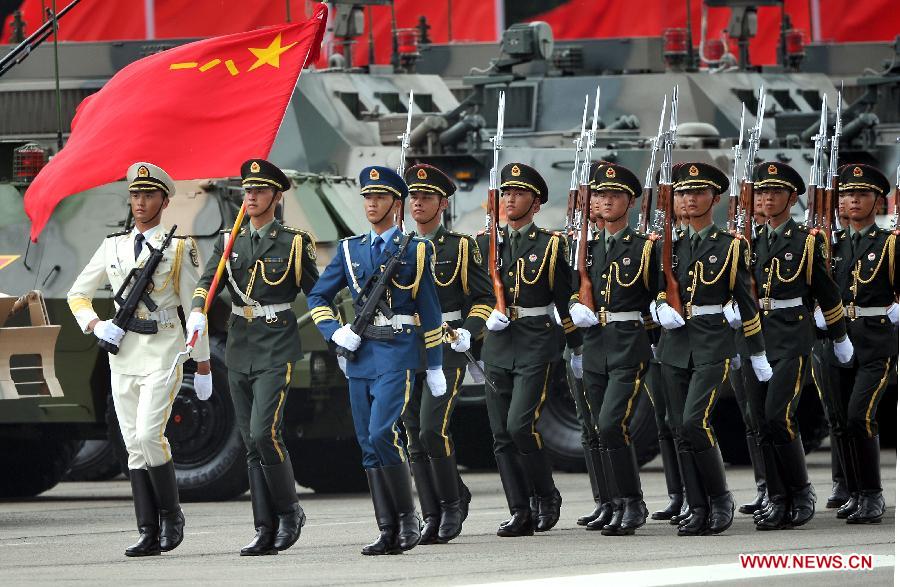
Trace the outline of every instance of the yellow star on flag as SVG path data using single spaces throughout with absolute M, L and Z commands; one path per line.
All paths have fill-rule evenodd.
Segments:
M 290 44 L 286 46 L 281 46 L 281 33 L 279 33 L 267 48 L 248 48 L 257 58 L 256 62 L 247 70 L 250 71 L 267 64 L 277 68 L 280 66 L 279 59 L 281 54 L 285 52 L 296 44 L 296 42 Z

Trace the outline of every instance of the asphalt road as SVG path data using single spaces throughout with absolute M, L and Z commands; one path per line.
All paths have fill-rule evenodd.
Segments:
M 136 538 L 128 482 L 64 483 L 36 499 L 23 502 L 0 502 L 0 586 L 79 582 L 90 584 L 178 583 L 351 585 L 397 583 L 439 585 L 484 583 L 543 579 L 533 584 L 648 585 L 746 579 L 741 583 L 840 585 L 866 583 L 888 585 L 894 580 L 896 453 L 885 451 L 882 463 L 888 514 L 880 526 L 851 526 L 834 518 L 833 511 L 821 510 L 806 527 L 782 532 L 756 532 L 747 516 L 739 516 L 729 532 L 716 537 L 678 538 L 668 523 L 651 521 L 633 537 L 605 537 L 576 526 L 573 520 L 591 508 L 587 476 L 557 473 L 556 480 L 564 498 L 562 519 L 555 530 L 532 538 L 502 539 L 495 536 L 496 527 L 507 512 L 497 474 L 481 472 L 464 475 L 475 497 L 462 535 L 450 544 L 419 547 L 400 556 L 362 557 L 358 550 L 377 535 L 368 495 L 323 496 L 300 493 L 309 520 L 298 543 L 290 550 L 271 557 L 238 557 L 237 552 L 253 535 L 248 496 L 225 503 L 184 504 L 187 521 L 185 541 L 177 550 L 158 557 L 127 559 L 122 550 Z M 763 577 L 739 567 L 739 553 L 874 554 L 874 570 L 803 573 L 793 570 Z M 664 504 L 665 485 L 658 459 L 641 471 L 646 501 L 651 511 Z M 810 458 L 811 475 L 822 507 L 830 490 L 829 454 L 822 450 Z M 730 468 L 727 478 L 739 504 L 754 493 L 750 468 Z

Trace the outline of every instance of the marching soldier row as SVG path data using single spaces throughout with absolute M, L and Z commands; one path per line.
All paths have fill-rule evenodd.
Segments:
M 742 409 L 759 495 L 740 511 L 753 514 L 757 530 L 774 530 L 806 524 L 815 514 L 816 495 L 809 481 L 795 413 L 803 385 L 811 376 L 826 408 L 835 444 L 835 479 L 847 487 L 837 515 L 851 523 L 878 523 L 883 515 L 876 411 L 888 383 L 896 376 L 898 271 L 896 233 L 875 226 L 875 214 L 891 187 L 880 171 L 865 165 L 846 165 L 839 171 L 839 204 L 849 223 L 829 243 L 818 229 L 794 222 L 790 210 L 806 187 L 795 170 L 780 162 L 762 162 L 753 172 L 757 224 L 752 243 L 715 225 L 712 212 L 730 182 L 718 168 L 700 162 L 677 164 L 673 171 L 673 210 L 677 224 L 672 263 L 684 308 L 678 312 L 667 295 L 658 236 L 639 233 L 628 225 L 629 213 L 642 193 L 640 182 L 629 169 L 606 161 L 591 165 L 588 273 L 572 272 L 567 237 L 539 227 L 534 220 L 550 193 L 539 171 L 519 162 L 502 168 L 499 188 L 506 221 L 496 245 L 505 311 L 500 313 L 486 263 L 487 235 L 475 238 L 447 230 L 440 220 L 456 188 L 449 176 L 429 165 L 411 165 L 403 177 L 382 166 L 366 167 L 359 177 L 369 232 L 342 240 L 333 259 L 319 276 L 313 237 L 276 220 L 275 209 L 291 182 L 275 165 L 255 158 L 241 167 L 247 223 L 224 232 L 201 276 L 194 241 L 182 238 L 164 252 L 134 318 L 152 329 L 131 332 L 133 324 L 98 319 L 90 301 L 105 280 L 118 289 L 162 244 L 161 213 L 174 193 L 174 184 L 162 168 L 138 162 L 127 172 L 134 228 L 108 236 L 70 290 L 68 302 L 81 328 L 120 350 L 110 357 L 113 397 L 125 443 L 140 539 L 125 555 L 146 556 L 174 549 L 182 540 L 184 523 L 165 426 L 183 374 L 178 359 L 171 375 L 166 369 L 188 340 L 197 368 L 193 386 L 200 400 L 212 394 L 205 307 L 225 288 L 233 301 L 225 359 L 236 418 L 246 448 L 255 536 L 240 555 L 272 555 L 295 544 L 306 519 L 295 492 L 292 463 L 280 433 L 294 363 L 302 355 L 292 302 L 304 292 L 316 326 L 334 348 L 348 381 L 351 408 L 380 536 L 361 551 L 367 555 L 398 554 L 419 544 L 446 543 L 460 535 L 472 495 L 459 476 L 449 427 L 466 370 L 484 381 L 494 452 L 511 516 L 496 531 L 502 537 L 528 536 L 555 527 L 562 503 L 538 426 L 554 365 L 568 346 L 595 509 L 577 523 L 610 536 L 631 535 L 648 519 L 630 427 L 640 393 L 648 393 L 656 414 L 669 503 L 651 516 L 678 525 L 678 535 L 720 534 L 731 526 L 735 507 L 711 418 L 729 375 Z M 335 296 L 346 287 L 354 299 L 358 320 L 344 325 L 334 307 Z M 401 232 L 402 209 L 408 197 L 416 235 Z M 414 505 L 411 477 L 415 480 L 423 519 Z M 186 337 L 177 314 L 187 308 Z M 482 363 L 471 353 L 480 343 Z

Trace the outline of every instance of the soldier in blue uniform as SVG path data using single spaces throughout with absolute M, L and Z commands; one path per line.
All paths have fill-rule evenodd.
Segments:
M 397 173 L 385 167 L 375 166 L 363 169 L 359 177 L 365 213 L 372 227 L 369 232 L 342 240 L 336 254 L 308 296 L 312 317 L 325 338 L 355 355 L 344 367 L 348 378 L 352 414 L 369 484 L 380 535 L 375 542 L 363 548 L 363 555 L 398 554 L 417 545 L 421 536 L 421 520 L 414 506 L 407 455 L 397 423 L 407 408 L 420 358 L 420 348 L 424 339 L 427 387 L 436 398 L 446 393 L 446 379 L 442 370 L 442 339 L 441 308 L 434 279 L 434 245 L 423 239 L 413 237 L 402 252 L 399 270 L 392 279 L 385 298 L 391 317 L 380 311 L 362 333 L 355 333 L 348 324 L 341 325 L 330 307 L 337 293 L 346 287 L 357 300 L 369 278 L 380 275 L 383 267 L 406 239 L 395 224 L 409 188 Z

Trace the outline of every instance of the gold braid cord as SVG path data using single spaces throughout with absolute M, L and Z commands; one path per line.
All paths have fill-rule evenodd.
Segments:
M 435 274 L 434 278 L 436 285 L 440 287 L 447 287 L 451 285 L 456 278 L 460 271 L 463 259 L 463 252 L 465 239 L 460 239 L 459 243 L 457 261 L 456 266 L 452 275 L 446 282 L 441 282 Z M 465 284 L 463 286 L 465 289 Z
M 861 279 L 862 260 L 859 260 L 852 272 L 854 283 L 852 290 L 854 293 L 854 301 L 858 294 L 858 285 L 866 285 L 872 282 L 878 274 L 881 266 L 886 256 L 888 256 L 888 265 L 890 273 L 890 282 L 893 286 L 893 273 L 892 269 L 894 261 L 893 257 L 896 238 L 892 233 L 885 242 L 885 246 L 882 249 L 881 255 L 877 264 L 871 275 L 868 279 Z
M 270 281 L 265 274 L 265 265 L 263 261 L 258 258 L 254 266 L 245 294 L 250 297 L 260 266 L 262 269 L 262 279 L 267 285 L 274 286 L 279 285 L 284 282 L 287 277 L 290 273 L 292 262 L 296 255 L 302 253 L 302 246 L 298 247 L 298 241 L 302 242 L 302 239 L 298 235 L 293 238 L 291 249 L 288 256 L 288 264 L 280 278 L 274 281 Z M 299 262 L 298 264 L 298 272 L 299 270 Z
M 427 243 L 423 242 L 418 242 L 416 249 L 416 274 L 413 282 L 407 285 L 400 284 L 395 278 L 392 278 L 392 284 L 396 287 L 402 290 L 412 290 L 411 296 L 414 300 L 417 294 L 421 279 L 424 272 L 424 267 Z
M 613 263 L 613 267 L 611 271 L 614 270 L 617 284 L 622 287 L 630 287 L 634 285 L 640 277 L 644 277 L 645 286 L 649 286 L 649 260 L 650 252 L 653 245 L 649 240 L 645 242 L 641 255 L 641 263 L 637 271 L 635 276 L 631 281 L 626 283 L 621 281 L 619 277 L 620 271 L 618 262 Z
M 176 297 L 179 293 L 180 277 L 180 271 L 185 248 L 185 239 L 178 239 L 172 269 L 160 289 L 160 291 L 164 290 L 169 283 L 172 282 L 174 293 L 175 291 Z
M 552 291 L 554 284 L 555 269 L 559 242 L 559 237 L 554 235 L 549 242 L 545 250 L 543 258 L 534 279 L 528 280 L 525 274 L 525 260 L 522 258 L 518 259 L 517 264 L 519 266 L 516 289 L 518 290 L 519 284 L 519 280 L 527 285 L 534 285 L 541 277 L 543 270 L 549 259 L 549 267 L 548 274 L 550 289 Z

